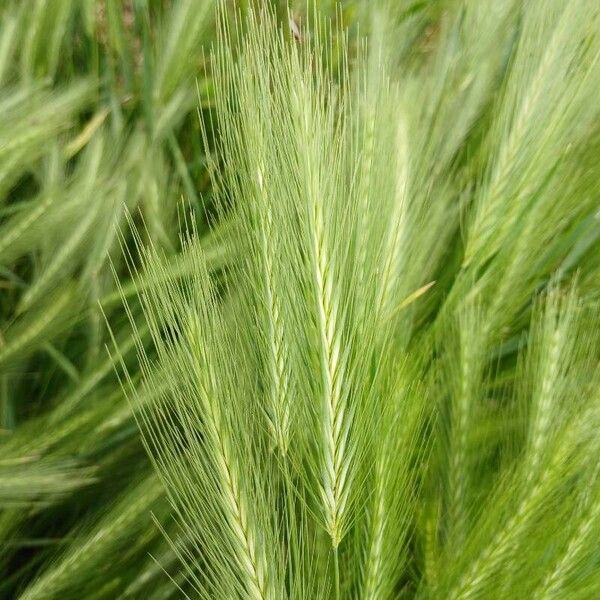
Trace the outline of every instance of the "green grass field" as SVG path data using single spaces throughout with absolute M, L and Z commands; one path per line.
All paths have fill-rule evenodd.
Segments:
M 593 600 L 600 597 L 600 4 L 589 0 L 379 0 L 284 2 L 268 0 L 1 0 L 0 5 L 0 599 L 269 599 Z

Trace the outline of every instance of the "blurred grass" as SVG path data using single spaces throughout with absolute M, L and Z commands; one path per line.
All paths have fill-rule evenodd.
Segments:
M 108 339 L 105 317 L 117 333 L 124 316 L 112 270 L 127 292 L 152 282 L 130 283 L 119 245 L 128 243 L 127 210 L 145 223 L 144 236 L 174 258 L 178 250 L 177 207 L 182 196 L 203 210 L 210 208 L 210 192 L 196 109 L 209 110 L 207 91 L 211 88 L 203 53 L 213 36 L 214 2 L 207 0 L 161 1 L 17 0 L 2 3 L 0 20 L 0 597 L 55 598 L 76 597 L 113 598 L 120 595 L 148 596 L 174 590 L 155 585 L 161 573 L 148 553 L 169 554 L 159 530 L 151 525 L 151 510 L 159 514 L 166 509 L 161 491 L 138 440 L 137 429 L 106 350 Z M 125 335 L 121 347 L 127 361 L 133 346 Z M 197 225 L 206 231 L 203 215 Z

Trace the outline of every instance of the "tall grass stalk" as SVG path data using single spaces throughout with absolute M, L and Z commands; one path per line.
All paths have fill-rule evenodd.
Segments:
M 585 275 L 555 271 L 572 246 L 571 234 L 597 210 L 590 178 L 583 188 L 573 159 L 593 151 L 594 127 L 593 84 L 599 83 L 597 33 L 579 11 L 552 2 L 462 5 L 460 11 L 396 13 L 393 4 L 369 8 L 373 29 L 369 46 L 312 10 L 282 26 L 272 11 L 248 9 L 244 17 L 221 12 L 218 43 L 210 58 L 214 73 L 216 118 L 204 124 L 204 141 L 215 130 L 217 160 L 212 169 L 219 219 L 232 224 L 237 234 L 224 242 L 234 259 L 220 275 L 211 274 L 189 228 L 182 253 L 196 265 L 189 281 L 168 280 L 159 251 L 144 251 L 143 272 L 165 284 L 140 295 L 152 333 L 153 351 L 137 343 L 145 387 L 166 381 L 164 399 L 145 408 L 139 425 L 180 524 L 191 538 L 182 563 L 200 596 L 366 598 L 427 597 L 439 598 L 544 597 L 566 586 L 581 597 L 600 582 L 591 573 L 598 551 L 582 551 L 593 525 L 596 472 L 585 457 L 596 456 L 598 324 Z M 395 37 L 414 27 L 428 28 L 428 18 L 436 23 L 433 48 L 419 48 L 419 35 L 400 50 Z M 558 524 L 565 519 L 576 519 L 566 532 Z M 559 83 L 549 73 L 563 70 Z

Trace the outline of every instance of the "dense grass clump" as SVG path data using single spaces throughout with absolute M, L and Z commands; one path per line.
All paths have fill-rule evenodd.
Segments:
M 369 2 L 279 4 L 272 2 L 104 2 L 37 0 L 28 11 L 16 0 L 0 10 L 0 407 L 0 598 L 283 598 L 590 599 L 600 596 L 600 345 L 598 308 L 600 277 L 599 171 L 600 9 L 585 0 Z
M 112 271 L 116 272 L 125 294 L 135 293 L 120 249 L 119 230 L 126 230 L 126 213 L 144 216 L 146 240 L 173 257 L 178 251 L 176 206 L 181 196 L 211 204 L 197 109 L 209 110 L 206 92 L 210 83 L 201 48 L 213 38 L 213 2 L 142 2 L 39 0 L 23 2 L 10 0 L 0 5 L 0 598 L 107 598 L 171 594 L 171 586 L 148 553 L 160 557 L 165 565 L 174 560 L 150 516 L 166 514 L 162 491 L 141 446 L 134 418 L 124 398 L 106 347 L 110 340 L 104 317 L 115 331 L 124 360 L 131 366 L 134 346 Z

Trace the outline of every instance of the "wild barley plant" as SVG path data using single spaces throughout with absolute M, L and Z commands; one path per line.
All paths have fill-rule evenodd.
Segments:
M 142 248 L 142 268 L 157 285 L 139 294 L 154 348 L 149 352 L 139 329 L 135 330 L 142 376 L 141 385 L 129 378 L 126 387 L 137 407 L 145 444 L 166 491 L 180 532 L 170 540 L 188 580 L 188 594 L 209 598 L 592 598 L 600 594 L 599 435 L 597 261 L 580 259 L 597 241 L 598 186 L 594 161 L 598 147 L 599 9 L 582 1 L 565 5 L 557 0 L 497 3 L 462 3 L 441 20 L 434 49 L 418 48 L 427 21 L 392 4 L 365 8 L 369 47 L 315 17 L 292 35 L 267 11 L 251 12 L 244 22 L 221 15 L 219 41 L 213 53 L 218 160 L 213 165 L 220 217 L 236 233 L 224 243 L 233 261 L 220 273 L 211 272 L 189 215 L 181 260 L 192 265 L 190 277 L 175 279 L 159 250 Z M 153 390 L 155 402 L 140 402 Z

